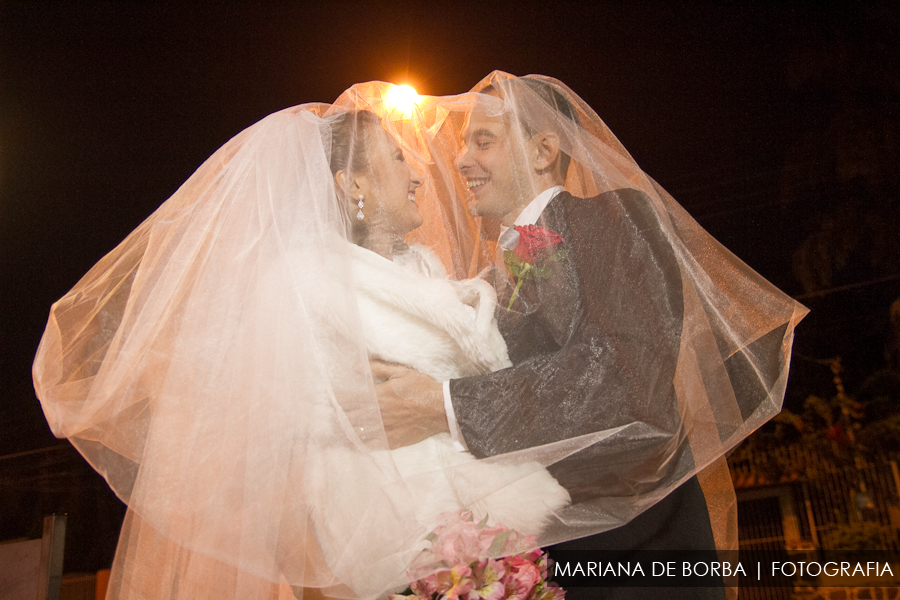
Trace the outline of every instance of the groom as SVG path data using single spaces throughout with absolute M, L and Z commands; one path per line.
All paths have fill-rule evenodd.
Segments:
M 382 364 L 373 364 L 378 399 L 391 446 L 405 446 L 441 431 L 449 431 L 456 442 L 480 458 L 628 425 L 638 432 L 625 447 L 619 440 L 597 443 L 547 468 L 578 502 L 604 496 L 625 496 L 653 491 L 634 482 L 666 480 L 666 461 L 681 427 L 673 381 L 679 350 L 683 307 L 680 269 L 645 194 L 635 189 L 620 189 L 589 199 L 575 198 L 563 188 L 570 157 L 560 151 L 560 134 L 504 115 L 494 116 L 477 109 L 471 115 L 466 136 L 466 151 L 456 164 L 472 190 L 478 215 L 500 219 L 505 227 L 498 244 L 509 251 L 528 241 L 513 226 L 525 227 L 522 233 L 535 233 L 556 255 L 546 277 L 528 279 L 514 292 L 501 293 L 501 309 L 498 324 L 508 346 L 513 367 L 492 373 L 440 383 L 413 370 Z M 552 547 L 550 553 L 561 550 L 598 550 L 619 552 L 623 561 L 634 550 L 710 550 L 715 548 L 707 505 L 695 476 L 627 524 L 617 529 Z M 552 83 L 524 76 L 513 83 L 526 86 L 570 121 L 577 121 L 572 107 Z M 666 598 L 725 598 L 722 588 L 666 589 Z M 645 588 L 603 589 L 603 598 L 645 598 L 654 593 Z M 585 588 L 570 588 L 566 598 L 595 598 L 598 593 Z M 501 97 L 501 91 L 488 87 L 482 92 Z M 616 306 L 616 319 L 611 319 L 609 307 Z

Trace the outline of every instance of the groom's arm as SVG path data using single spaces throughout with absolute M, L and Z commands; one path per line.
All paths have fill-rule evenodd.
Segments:
M 450 391 L 454 414 L 469 451 L 481 458 L 624 426 L 628 428 L 628 447 L 622 445 L 623 436 L 580 453 L 591 464 L 568 462 L 577 471 L 604 462 L 645 464 L 648 469 L 665 460 L 681 430 L 673 382 L 680 344 L 682 317 L 682 287 L 680 270 L 669 243 L 658 224 L 649 198 L 635 190 L 618 190 L 590 200 L 572 199 L 565 204 L 567 258 L 553 265 L 552 278 L 525 283 L 540 286 L 538 312 L 531 317 L 543 331 L 544 346 L 509 368 L 494 373 L 450 381 Z M 524 353 L 510 344 L 511 355 Z
M 370 364 L 383 425 L 389 446 L 393 449 L 414 444 L 431 436 L 449 430 L 448 416 L 445 410 L 443 386 L 431 377 L 413 369 L 400 365 L 372 359 Z

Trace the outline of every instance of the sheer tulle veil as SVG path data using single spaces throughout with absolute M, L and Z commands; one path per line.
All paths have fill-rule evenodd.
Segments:
M 389 101 L 390 84 L 370 83 L 353 86 L 332 104 L 308 104 L 274 113 L 242 132 L 213 154 L 179 189 L 54 305 L 34 365 L 35 387 L 54 433 L 71 441 L 128 507 L 109 593 L 120 598 L 291 598 L 302 594 L 374 598 L 401 584 L 434 525 L 417 515 L 410 490 L 422 482 L 402 476 L 388 447 L 375 396 L 356 294 L 350 212 L 338 201 L 331 169 L 332 123 L 346 111 L 371 110 L 425 177 L 416 199 L 425 222 L 406 239 L 431 249 L 453 281 L 477 277 L 512 285 L 497 257 L 498 224 L 470 214 L 466 183 L 456 168 L 473 112 L 510 118 L 526 144 L 528 131 L 552 129 L 571 160 L 565 187 L 574 197 L 589 198 L 610 190 L 633 188 L 647 196 L 654 223 L 676 258 L 682 284 L 683 322 L 671 331 L 680 350 L 674 380 L 680 425 L 668 434 L 665 454 L 633 471 L 633 493 L 582 498 L 554 511 L 536 541 L 541 546 L 606 530 L 628 521 L 694 474 L 702 472 L 720 547 L 734 545 L 733 497 L 723 455 L 781 409 L 794 327 L 806 312 L 717 243 L 638 166 L 590 107 L 558 80 L 536 77 L 565 100 L 569 115 L 521 79 L 496 71 L 465 95 L 420 98 L 404 107 Z M 550 467 L 592 447 L 627 446 L 648 431 L 638 425 L 616 426 L 484 458 L 488 464 Z M 490 494 L 515 483 L 510 477 L 486 487 Z M 610 285 L 642 285 L 624 276 Z M 621 319 L 640 318 L 621 306 Z M 478 94 L 488 84 L 500 94 Z

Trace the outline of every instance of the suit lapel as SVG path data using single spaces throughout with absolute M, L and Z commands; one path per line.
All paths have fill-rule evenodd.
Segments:
M 516 364 L 537 353 L 551 351 L 560 347 L 562 339 L 566 336 L 570 299 L 572 290 L 556 289 L 562 286 L 571 286 L 577 279 L 570 276 L 572 269 L 567 260 L 551 263 L 551 276 L 547 278 L 536 278 L 528 280 L 524 283 L 511 309 L 506 310 L 515 285 L 514 279 L 503 269 L 498 295 L 499 314 L 498 323 L 501 332 L 508 345 L 511 361 Z M 570 194 L 563 192 L 555 197 L 546 207 L 536 223 L 562 235 L 564 240 L 559 249 L 568 246 L 568 228 L 566 224 L 564 202 L 571 198 Z

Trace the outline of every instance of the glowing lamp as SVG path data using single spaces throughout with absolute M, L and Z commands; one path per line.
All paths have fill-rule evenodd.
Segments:
M 405 85 L 393 85 L 387 93 L 384 99 L 385 104 L 390 110 L 399 112 L 406 117 L 411 116 L 414 107 L 418 104 L 419 98 L 418 94 L 411 86 Z

